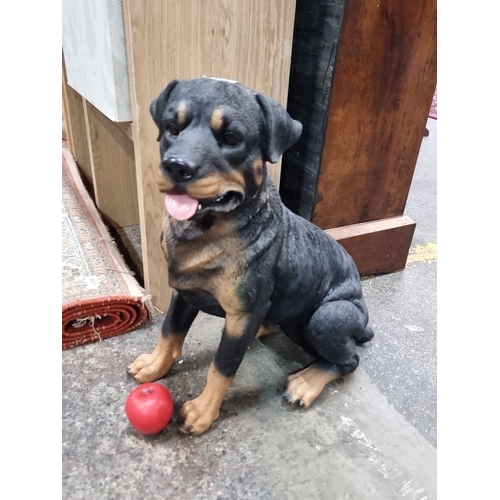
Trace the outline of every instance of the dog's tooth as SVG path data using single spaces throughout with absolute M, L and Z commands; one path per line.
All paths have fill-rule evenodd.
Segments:
M 198 206 L 198 210 L 201 210 L 202 209 L 202 205 L 200 203 Z

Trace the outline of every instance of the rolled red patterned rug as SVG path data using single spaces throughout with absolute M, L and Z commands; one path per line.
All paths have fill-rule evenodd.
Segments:
M 124 296 L 112 296 L 105 299 L 96 298 L 85 301 L 78 301 L 63 305 L 62 322 L 63 322 L 62 333 L 63 338 L 62 343 L 63 350 L 80 345 L 116 336 L 134 329 L 139 326 L 146 320 L 148 313 L 140 298 L 136 298 Z
M 101 217 L 98 210 L 83 184 L 73 157 L 67 149 L 63 148 L 62 153 L 62 327 L 62 348 L 66 349 L 115 336 L 133 330 L 142 324 L 148 317 L 148 311 L 152 311 L 151 298 L 135 279 L 126 264 Z

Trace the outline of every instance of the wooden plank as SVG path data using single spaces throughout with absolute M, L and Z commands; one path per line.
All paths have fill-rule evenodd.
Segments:
M 74 155 L 74 146 L 73 135 L 68 104 L 67 88 L 67 79 L 65 65 L 63 56 L 62 63 L 62 108 L 64 124 L 63 125 L 63 132 L 65 129 L 66 135 L 66 139 L 69 151 Z
M 132 124 L 132 122 L 111 122 L 115 125 L 133 141 Z
M 132 106 L 132 131 L 134 139 L 138 179 L 145 285 L 160 309 L 166 309 L 170 297 L 165 260 L 158 242 L 163 214 L 163 196 L 157 191 L 153 176 L 153 170 L 159 162 L 157 131 L 149 113 L 149 105 L 170 80 L 177 78 L 196 78 L 204 75 L 235 80 L 273 97 L 286 106 L 295 4 L 295 0 L 257 0 L 237 2 L 233 0 L 192 0 L 185 2 L 174 0 L 123 0 L 129 76 Z M 270 169 L 272 180 L 279 183 L 279 164 Z
M 139 224 L 138 198 L 136 181 L 134 147 L 133 143 L 125 133 L 112 121 L 86 100 L 84 100 L 84 112 L 88 134 L 87 139 L 90 146 L 90 156 L 94 189 L 96 204 L 105 219 L 115 227 L 121 227 Z
M 67 84 L 66 74 L 63 59 L 63 110 L 65 119 L 68 142 L 68 147 L 75 159 L 87 183 L 92 183 L 92 172 L 84 111 L 83 97 Z
M 398 217 L 334 228 L 325 231 L 341 244 L 353 258 L 357 266 L 361 276 L 373 274 L 388 273 L 404 269 L 416 225 L 412 219 L 406 216 Z
M 436 83 L 436 0 L 388 0 L 377 2 L 367 2 L 360 0 L 350 0 L 346 3 L 332 89 L 331 102 L 325 137 L 325 144 L 318 178 L 316 200 L 312 221 L 322 228 L 339 227 L 361 222 L 381 219 L 403 214 L 415 167 Z

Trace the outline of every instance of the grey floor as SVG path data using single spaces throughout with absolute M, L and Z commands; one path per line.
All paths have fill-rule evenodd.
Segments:
M 183 436 L 173 421 L 157 439 L 146 439 L 128 425 L 123 409 L 125 399 L 136 384 L 125 374 L 125 367 L 139 354 L 153 349 L 163 317 L 157 317 L 135 331 L 115 338 L 63 352 L 63 499 L 258 499 L 379 499 L 432 500 L 436 498 L 436 340 L 437 334 L 436 263 L 436 173 L 437 122 L 429 119 L 430 136 L 424 138 L 405 214 L 417 221 L 410 261 L 403 272 L 363 279 L 364 292 L 376 335 L 373 341 L 359 349 L 362 364 L 354 374 L 330 384 L 309 410 L 291 409 L 282 402 L 280 395 L 287 374 L 308 362 L 307 357 L 280 333 L 254 341 L 224 402 L 221 417 L 208 432 L 199 437 Z M 216 349 L 222 326 L 220 319 L 199 315 L 187 340 L 182 359 L 177 362 L 169 376 L 161 381 L 173 394 L 177 411 L 183 401 L 199 394 L 203 387 L 207 370 Z M 133 229 L 123 237 L 137 260 L 140 256 L 134 245 L 136 234 Z

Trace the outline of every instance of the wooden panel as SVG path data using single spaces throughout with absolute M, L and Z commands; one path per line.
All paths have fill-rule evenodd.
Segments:
M 84 109 L 90 147 L 90 156 L 95 197 L 97 206 L 107 221 L 115 227 L 121 227 L 138 224 L 139 220 L 138 202 L 135 167 L 134 146 L 132 140 L 115 124 L 90 103 L 84 100 Z
M 340 243 L 354 259 L 361 276 L 383 273 L 388 273 L 404 269 L 416 224 L 412 219 L 406 216 L 392 218 L 347 226 L 326 230 L 326 232 Z
M 332 89 L 331 102 L 317 187 L 316 206 L 311 220 L 323 228 L 337 227 L 403 214 L 436 83 L 436 0 L 382 0 L 371 2 L 360 0 L 350 0 L 346 3 Z
M 68 85 L 63 60 L 63 81 L 62 85 L 63 97 L 63 111 L 65 119 L 68 142 L 68 146 L 84 176 L 87 183 L 92 183 L 92 172 L 85 120 L 83 98 L 73 89 Z
M 63 56 L 62 65 L 62 102 L 63 124 L 63 140 L 65 131 L 66 139 L 69 151 L 74 155 L 74 144 L 68 105 L 67 86 L 67 79 L 64 61 L 64 57 Z
M 131 88 L 132 114 L 132 131 L 134 139 L 138 176 L 145 282 L 146 287 L 153 296 L 156 305 L 163 310 L 167 307 L 170 297 L 164 256 L 158 243 L 163 211 L 163 196 L 157 191 L 153 177 L 153 170 L 160 161 L 155 126 L 149 114 L 149 105 L 170 80 L 177 78 L 193 78 L 205 75 L 236 80 L 256 90 L 272 96 L 286 106 L 295 4 L 295 0 L 254 0 L 246 1 L 224 0 L 192 0 L 188 1 L 168 0 L 123 0 L 129 76 Z M 279 165 L 270 170 L 273 181 L 279 183 Z
M 113 123 L 124 133 L 133 141 L 132 124 L 131 122 L 111 122 Z

